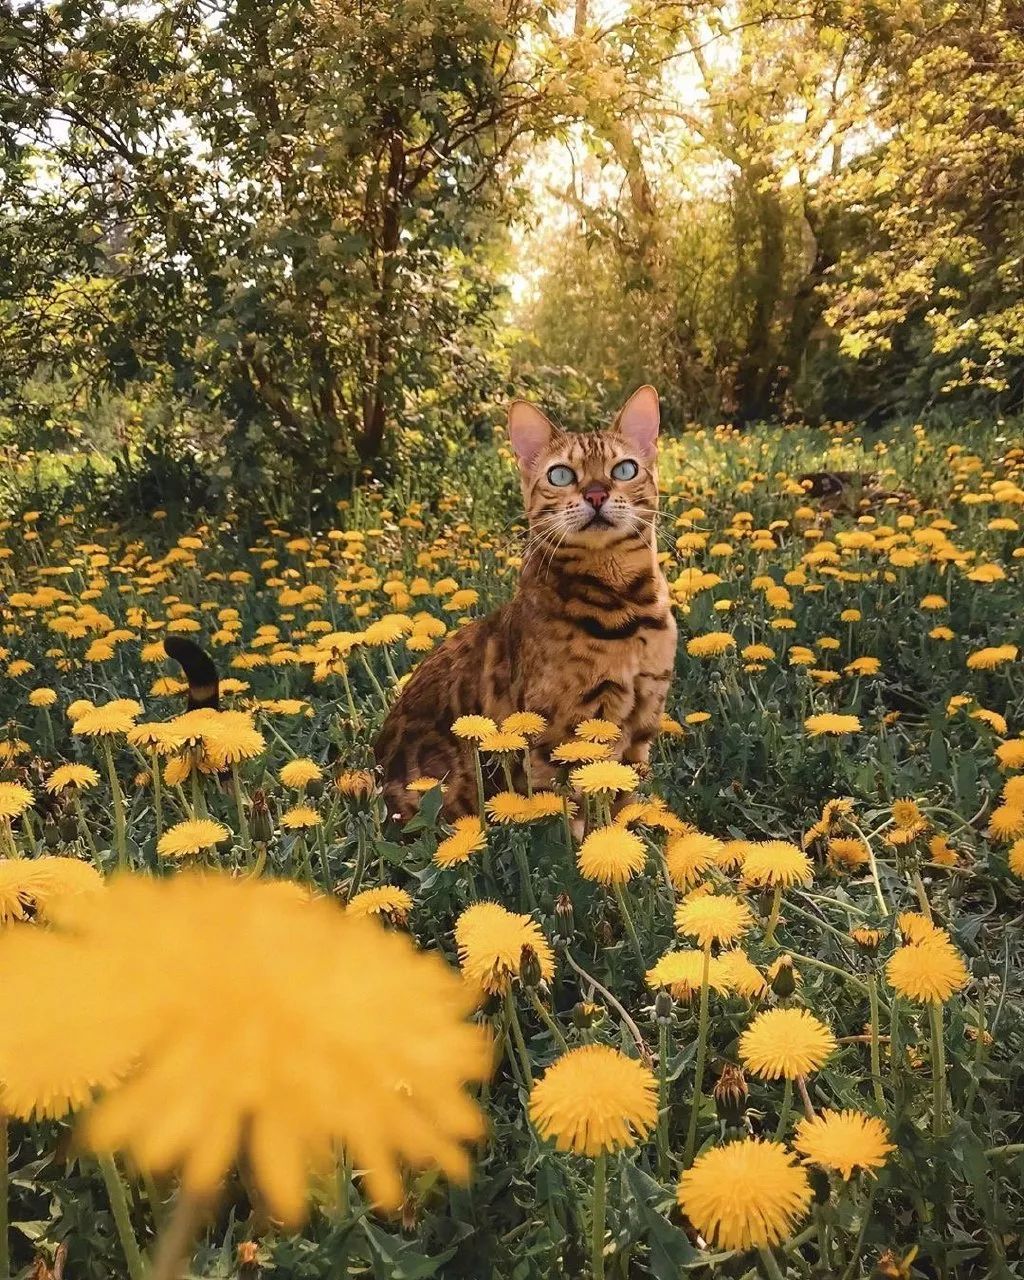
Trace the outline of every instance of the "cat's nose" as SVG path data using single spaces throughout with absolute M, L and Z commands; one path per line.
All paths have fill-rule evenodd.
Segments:
M 583 495 L 584 499 L 593 506 L 595 510 L 599 510 L 609 495 L 609 490 L 601 485 L 592 485 L 585 489 Z

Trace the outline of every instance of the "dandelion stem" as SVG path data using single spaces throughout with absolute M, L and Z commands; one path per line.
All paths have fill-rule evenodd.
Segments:
M 867 994 L 867 985 L 854 975 L 838 967 L 804 954 L 791 950 L 787 953 L 795 960 L 834 974 L 844 979 L 863 993 Z
M 10 1280 L 9 1225 L 9 1135 L 8 1121 L 6 1115 L 0 1112 L 0 1280 Z
M 241 781 L 237 764 L 233 763 L 231 767 L 233 790 L 235 805 L 238 818 L 239 830 L 246 857 L 247 866 L 251 866 L 252 858 L 252 846 L 249 826 L 245 810 L 245 800 L 242 789 Z
M 899 1088 L 899 1080 L 901 1072 L 901 1063 L 902 1049 L 899 1037 L 899 995 L 894 992 L 890 1009 L 889 1025 L 890 1029 L 890 1065 L 894 1094 L 894 1106 Z
M 860 838 L 864 845 L 868 855 L 870 871 L 876 896 L 880 911 L 883 917 L 888 917 L 890 913 L 880 882 L 874 851 L 868 839 L 857 825 L 851 821 L 852 828 Z
M 915 869 L 911 875 L 911 883 L 916 895 L 922 913 L 930 922 L 932 919 L 932 912 L 928 895 L 919 871 Z
M 131 1280 L 145 1280 L 145 1265 L 133 1229 L 124 1185 L 112 1157 L 108 1155 L 99 1155 L 97 1159 L 107 1192 L 118 1235 L 126 1261 Z
M 514 999 L 510 989 L 505 996 L 509 1021 L 516 1047 L 520 1056 L 523 1077 L 526 1087 L 532 1090 L 533 1086 L 533 1078 L 529 1055 L 523 1034 Z
M 78 820 L 79 828 L 85 841 L 89 848 L 98 870 L 102 870 L 101 864 L 96 844 L 85 816 L 84 809 L 78 790 L 72 792 L 72 800 Z
M 358 717 L 353 697 L 351 686 L 348 675 L 347 664 L 342 664 L 341 674 L 347 702 L 350 717 L 354 728 L 358 722 Z
M 778 923 L 782 894 L 782 883 L 778 882 L 774 888 L 770 912 L 767 923 L 764 942 L 768 946 L 776 946 L 775 932 Z
M 773 1254 L 768 1248 L 760 1247 L 758 1251 L 767 1276 L 772 1280 L 784 1280 L 783 1275 Z
M 154 749 L 150 754 L 150 771 L 154 795 L 154 810 L 156 831 L 155 838 L 158 843 L 163 832 L 162 780 L 158 753 Z
M 669 1152 L 669 1115 L 667 1074 L 669 1051 L 669 1025 L 667 1019 L 660 1019 L 658 1027 L 659 1037 L 658 1076 L 658 1116 L 657 1135 L 658 1169 L 659 1180 L 666 1182 L 670 1175 Z
M 590 985 L 592 989 L 598 991 L 618 1013 L 631 1035 L 637 1048 L 641 1061 L 649 1062 L 650 1055 L 642 1036 L 635 1022 L 623 1006 L 612 993 L 576 962 L 566 946 L 563 953 L 566 960 L 572 969 Z
M 622 884 L 616 882 L 612 886 L 613 892 L 619 907 L 625 927 L 638 962 L 642 971 L 645 971 L 645 962 L 633 918 L 626 901 Z
M 564 795 L 562 805 L 562 812 L 563 832 L 565 839 L 567 851 L 571 859 L 574 849 L 574 843 L 572 834 L 571 819 L 569 809 L 569 797 Z
M 709 941 L 704 947 L 698 1025 L 698 1035 L 693 1095 L 686 1144 L 684 1150 L 683 1167 L 688 1169 L 692 1163 L 696 1150 L 698 1118 L 703 1096 L 702 1086 L 706 1060 L 709 1013 L 709 983 L 711 952 L 711 946 Z
M 204 1213 L 204 1202 L 193 1194 L 182 1189 L 168 1224 L 158 1239 L 151 1268 L 147 1280 L 182 1280 L 183 1270 L 189 1256 Z
M 604 1280 L 605 1271 L 604 1262 L 604 1248 L 606 1204 L 607 1154 L 603 1152 L 595 1158 L 592 1222 L 592 1267 L 594 1280 Z
M 791 1078 L 785 1077 L 783 1098 L 778 1121 L 774 1136 L 774 1142 L 782 1141 L 792 1108 L 793 1084 Z
M 538 911 L 538 906 L 532 884 L 530 869 L 520 834 L 516 833 L 512 836 L 513 851 L 521 882 L 522 899 L 529 911 Z
M 872 1086 L 877 1107 L 884 1112 L 885 1103 L 882 1085 L 880 1059 L 880 1036 L 877 976 L 872 972 L 868 977 L 868 990 L 870 1013 L 870 1053 Z
M 21 856 L 14 838 L 12 825 L 10 817 L 4 816 L 0 824 L 0 835 L 2 835 L 6 854 L 13 858 L 17 858 Z
M 976 1041 L 972 1076 L 962 1111 L 963 1116 L 966 1121 L 970 1120 L 980 1083 L 980 1072 L 984 1057 L 985 1041 L 986 1036 L 984 991 L 979 992 L 976 1023 L 977 1036 Z
M 876 1181 L 872 1181 L 861 1216 L 861 1224 L 850 1261 L 842 1274 L 841 1280 L 852 1280 L 857 1271 L 857 1265 L 865 1240 L 868 1226 L 871 1219 L 877 1185 Z
M 105 735 L 102 739 L 103 751 L 113 803 L 114 821 L 114 838 L 119 870 L 126 870 L 128 866 L 126 839 L 126 821 L 123 797 L 115 768 L 112 745 L 109 737 Z
M 807 1120 L 813 1122 L 816 1118 L 814 1109 L 807 1088 L 805 1076 L 801 1075 L 796 1077 L 796 1083 L 799 1091 Z
M 937 1139 L 943 1136 L 945 1124 L 945 1081 L 946 1069 L 942 1004 L 937 1001 L 931 1001 L 929 1005 L 932 1045 L 933 1105 L 933 1136 Z
M 569 1048 L 568 1044 L 562 1032 L 555 1019 L 546 1008 L 534 988 L 529 988 L 529 997 L 534 1008 L 538 1015 L 550 1031 L 562 1051 L 567 1052 Z
M 481 854 L 486 878 L 491 886 L 495 886 L 495 878 L 492 854 L 487 836 L 487 818 L 481 756 L 478 744 L 473 742 L 473 756 L 479 818 L 485 833 L 485 844 Z

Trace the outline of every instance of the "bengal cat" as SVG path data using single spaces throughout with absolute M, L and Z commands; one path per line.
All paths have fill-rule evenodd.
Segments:
M 476 812 L 476 784 L 471 748 L 451 735 L 452 722 L 464 714 L 483 714 L 498 722 L 515 711 L 539 711 L 549 725 L 532 744 L 530 770 L 534 787 L 549 787 L 556 775 L 548 755 L 586 717 L 608 718 L 622 729 L 612 754 L 627 763 L 645 763 L 659 726 L 676 652 L 676 630 L 667 584 L 656 557 L 658 395 L 652 386 L 635 391 L 607 431 L 571 434 L 559 430 L 534 406 L 518 399 L 508 410 L 508 433 L 518 462 L 530 533 L 517 591 L 510 603 L 454 632 L 416 668 L 380 731 L 374 750 L 383 772 L 388 811 L 406 820 L 415 812 L 419 798 L 406 787 L 421 776 L 443 779 L 445 815 L 453 817 Z

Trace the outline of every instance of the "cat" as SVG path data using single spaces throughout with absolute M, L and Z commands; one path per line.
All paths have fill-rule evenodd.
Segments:
M 517 591 L 510 603 L 454 632 L 416 668 L 384 722 L 374 746 L 390 814 L 407 821 L 417 810 L 420 797 L 406 787 L 421 776 L 444 781 L 444 813 L 449 819 L 477 812 L 476 774 L 471 747 L 451 734 L 452 723 L 462 715 L 481 714 L 499 723 L 514 711 L 533 711 L 547 718 L 547 727 L 531 744 L 529 771 L 534 788 L 550 788 L 557 775 L 549 753 L 586 718 L 610 719 L 622 732 L 611 753 L 623 762 L 645 765 L 661 719 L 675 659 L 677 630 L 666 582 L 656 555 L 658 396 L 653 386 L 643 386 L 628 399 L 608 431 L 565 434 L 531 403 L 516 399 L 508 410 L 508 435 L 518 463 L 529 532 Z

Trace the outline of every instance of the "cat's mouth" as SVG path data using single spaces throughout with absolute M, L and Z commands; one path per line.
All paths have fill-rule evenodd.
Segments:
M 596 528 L 611 528 L 615 527 L 613 522 L 603 515 L 601 511 L 597 510 L 588 522 L 581 527 L 585 530 Z

